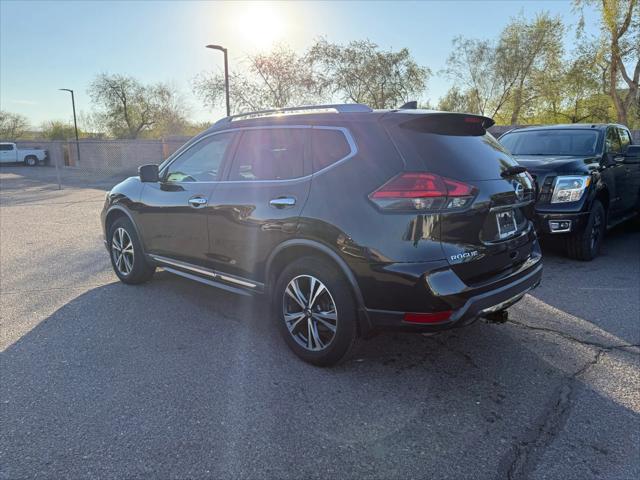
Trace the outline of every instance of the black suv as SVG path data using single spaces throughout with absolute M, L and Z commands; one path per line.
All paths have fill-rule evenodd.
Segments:
M 304 360 L 319 365 L 331 365 L 342 359 L 358 337 L 382 329 L 433 331 L 466 325 L 483 316 L 496 321 L 506 320 L 506 309 L 540 282 L 542 271 L 541 255 L 533 224 L 534 181 L 486 130 L 494 121 L 480 116 L 412 110 L 375 111 L 362 104 L 296 108 L 226 117 L 188 143 L 160 165 L 140 166 L 139 176 L 127 179 L 109 191 L 102 215 L 106 243 L 116 275 L 126 284 L 147 281 L 157 267 L 188 278 L 240 294 L 267 294 L 278 326 L 290 348 Z
M 592 260 L 598 253 L 607 227 L 611 227 L 636 215 L 640 210 L 640 145 L 632 145 L 632 138 L 628 129 L 620 125 L 571 124 L 542 127 L 530 127 L 509 131 L 500 138 L 500 142 L 513 154 L 517 161 L 533 174 L 540 189 L 536 205 L 538 230 L 544 235 L 556 235 L 565 238 L 568 256 L 575 259 Z

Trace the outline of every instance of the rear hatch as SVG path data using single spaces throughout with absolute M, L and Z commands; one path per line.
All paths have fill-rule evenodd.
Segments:
M 407 172 L 427 172 L 445 179 L 445 184 L 450 178 L 461 190 L 472 192 L 467 202 L 448 202 L 438 208 L 441 246 L 445 257 L 458 276 L 469 285 L 481 285 L 511 272 L 530 257 L 535 239 L 532 222 L 534 213 L 533 204 L 535 193 L 532 179 L 528 173 L 518 173 L 518 164 L 502 146 L 485 130 L 493 124 L 492 119 L 473 115 L 445 113 L 397 113 L 398 117 L 386 126 L 405 162 Z

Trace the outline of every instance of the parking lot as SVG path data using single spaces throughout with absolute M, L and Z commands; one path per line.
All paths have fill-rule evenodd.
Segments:
M 545 273 L 542 286 L 511 309 L 511 321 L 504 325 L 475 324 L 468 328 L 434 335 L 384 334 L 361 343 L 353 358 L 337 368 L 319 369 L 302 362 L 282 343 L 261 300 L 236 296 L 159 271 L 147 285 L 127 286 L 117 281 L 102 243 L 98 214 L 105 198 L 104 181 L 70 180 L 58 191 L 52 168 L 1 167 L 0 171 L 1 301 L 2 317 L 0 471 L 1 478 L 314 478 L 589 479 L 639 479 L 640 473 L 640 228 L 630 224 L 610 231 L 601 256 L 591 263 L 574 262 L 559 255 L 553 246 L 545 246 Z

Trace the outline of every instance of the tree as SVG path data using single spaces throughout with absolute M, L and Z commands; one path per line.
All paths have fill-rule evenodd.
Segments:
M 230 73 L 230 102 L 233 113 L 285 107 L 316 102 L 319 98 L 319 88 L 310 65 L 301 57 L 284 45 L 280 45 L 270 52 L 246 57 L 247 66 L 245 73 L 235 72 Z M 193 81 L 193 91 L 208 106 L 212 108 L 223 105 L 225 101 L 224 75 L 220 73 L 205 72 L 197 76 Z
M 29 126 L 27 118 L 22 115 L 4 111 L 0 111 L 0 139 L 10 140 L 14 141 L 22 136 Z
M 607 62 L 608 84 L 608 92 L 612 99 L 616 110 L 618 123 L 627 124 L 632 120 L 635 124 L 638 120 L 640 97 L 640 9 L 637 0 L 574 0 L 579 9 L 589 4 L 597 6 L 601 16 L 601 45 Z M 634 119 L 629 119 L 629 114 L 633 115 Z M 622 84 L 627 88 L 619 88 Z
M 454 39 L 452 51 L 447 61 L 445 72 L 469 100 L 469 106 L 475 108 L 475 113 L 496 117 L 500 114 L 512 124 L 520 122 L 523 111 L 531 114 L 533 102 L 539 97 L 539 88 L 560 74 L 561 64 L 563 27 L 559 18 L 551 18 L 547 13 L 541 13 L 531 22 L 522 17 L 513 18 L 504 29 L 496 42 L 489 40 L 466 39 L 459 36 Z M 505 110 L 510 113 L 505 117 Z
M 420 66 L 415 62 L 406 48 L 395 51 L 381 51 L 376 44 L 367 40 L 350 42 L 346 45 L 333 44 L 322 38 L 312 46 L 307 55 L 307 59 L 314 68 L 319 79 L 320 91 L 327 91 L 345 101 L 367 104 L 374 108 L 395 108 L 408 101 L 418 99 L 425 90 L 431 72 L 428 68 Z
M 75 130 L 74 126 L 70 123 L 58 120 L 43 122 L 41 129 L 43 137 L 52 140 L 67 140 L 75 138 Z
M 512 67 L 506 63 L 502 68 L 498 68 L 497 47 L 494 43 L 488 40 L 466 39 L 458 35 L 453 41 L 453 48 L 447 60 L 447 66 L 444 72 L 454 83 L 454 87 L 465 99 L 465 107 L 471 113 L 476 113 L 493 117 L 497 115 L 505 104 L 517 79 L 516 75 L 512 74 Z
M 437 109 L 441 111 L 455 112 L 474 113 L 479 111 L 477 104 L 475 104 L 469 93 L 462 92 L 457 86 L 453 86 L 448 91 L 439 101 Z
M 169 119 L 184 118 L 186 109 L 179 100 L 175 90 L 162 83 L 150 85 L 144 85 L 131 76 L 99 74 L 90 86 L 88 92 L 94 104 L 101 108 L 102 121 L 113 135 L 118 138 L 138 138 L 143 132 L 147 131 Z
M 511 115 L 510 122 L 513 125 L 518 123 L 523 110 L 529 107 L 539 94 L 540 88 L 560 77 L 562 68 L 562 47 L 563 25 L 559 17 L 553 18 L 546 13 L 542 13 L 537 15 L 533 21 L 529 22 L 522 16 L 512 19 L 502 32 L 496 52 L 497 63 L 496 68 L 508 70 L 515 80 L 510 98 Z

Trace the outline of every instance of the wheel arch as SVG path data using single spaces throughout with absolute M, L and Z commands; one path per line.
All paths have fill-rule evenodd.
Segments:
M 332 249 L 326 245 L 316 241 L 307 239 L 292 239 L 284 242 L 278 245 L 272 252 L 267 261 L 265 271 L 265 293 L 271 297 L 277 276 L 288 262 L 294 259 L 304 256 L 312 256 L 322 258 L 331 261 L 342 273 L 349 284 L 354 295 L 358 311 L 358 320 L 359 333 L 371 328 L 371 324 L 367 315 L 364 300 L 359 286 L 355 276 L 350 268 L 344 260 Z
M 144 253 L 144 242 L 137 225 L 133 218 L 131 214 L 127 209 L 122 206 L 118 205 L 113 205 L 108 211 L 105 217 L 104 225 L 105 237 L 108 240 L 109 231 L 111 226 L 117 219 L 122 218 L 128 218 L 132 225 L 134 229 Z

